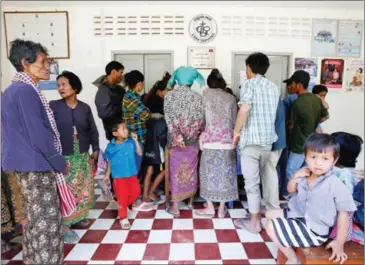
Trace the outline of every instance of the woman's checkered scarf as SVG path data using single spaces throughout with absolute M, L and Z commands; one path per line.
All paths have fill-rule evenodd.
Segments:
M 51 109 L 48 102 L 40 89 L 39 89 L 37 84 L 33 81 L 29 75 L 23 72 L 18 72 L 13 78 L 12 82 L 18 82 L 27 84 L 32 86 L 37 93 L 40 99 L 48 117 L 54 135 L 54 145 L 58 153 L 62 155 L 62 148 L 60 140 L 60 137 L 52 110 Z M 67 183 L 62 173 L 55 173 L 58 191 L 60 200 L 62 216 L 65 217 L 69 216 L 76 210 L 76 206 L 75 199 L 73 193 L 71 189 Z

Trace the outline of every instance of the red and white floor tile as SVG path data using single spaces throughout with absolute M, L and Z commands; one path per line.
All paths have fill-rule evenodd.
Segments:
M 167 213 L 162 205 L 150 212 L 129 212 L 129 218 L 132 226 L 130 230 L 121 230 L 118 218 L 116 205 L 105 202 L 100 194 L 100 190 L 96 188 L 97 200 L 95 207 L 91 210 L 88 218 L 91 222 L 87 228 L 76 227 L 75 230 L 81 239 L 75 244 L 65 244 L 65 264 L 195 264 L 275 264 L 277 249 L 264 231 L 257 235 L 235 228 L 233 221 L 246 215 L 247 202 L 235 202 L 234 208 L 229 211 L 224 219 L 214 218 L 210 219 L 197 216 L 190 210 L 184 207 L 179 218 L 175 218 Z M 22 254 L 20 243 L 14 250 L 2 256 L 2 264 L 22 264 Z M 195 208 L 203 208 L 203 202 L 195 202 Z

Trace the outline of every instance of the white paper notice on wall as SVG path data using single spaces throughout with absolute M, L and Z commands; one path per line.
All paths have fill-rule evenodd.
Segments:
M 328 19 L 313 19 L 312 28 L 312 37 L 311 50 L 312 56 L 317 57 L 332 57 L 336 55 L 336 44 L 338 36 L 338 20 Z
M 49 57 L 56 59 L 65 59 L 70 57 L 69 44 L 68 11 L 56 11 L 52 12 L 4 12 L 4 16 L 7 50 L 9 56 L 10 43 L 17 38 L 26 40 L 30 40 L 35 42 L 40 43 L 48 49 Z
M 339 20 L 339 27 L 337 49 L 337 57 L 360 57 L 361 55 L 362 42 L 363 28 L 363 21 L 343 20 Z
M 240 71 L 240 85 L 247 79 L 246 72 L 247 71 L 244 70 Z
M 198 69 L 211 69 L 215 68 L 215 49 L 212 47 L 188 47 L 188 66 L 191 66 Z

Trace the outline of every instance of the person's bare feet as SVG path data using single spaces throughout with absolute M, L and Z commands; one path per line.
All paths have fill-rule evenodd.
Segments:
M 150 192 L 148 196 L 150 200 L 155 201 L 157 199 L 156 195 L 152 192 L 151 194 Z
M 218 217 L 220 218 L 224 218 L 226 216 L 227 212 L 227 208 L 225 206 L 223 207 L 219 207 L 218 212 Z
M 89 225 L 91 221 L 86 219 L 85 219 L 79 223 L 81 226 L 85 227 Z
M 215 213 L 215 212 L 214 208 L 210 208 L 206 207 L 206 208 L 195 210 L 195 212 L 197 215 L 210 217 L 214 217 Z
M 256 234 L 260 233 L 262 229 L 260 223 L 254 223 L 249 219 L 236 219 L 234 222 L 234 223 L 238 228 L 247 230 L 248 231 Z
M 194 200 L 194 197 L 191 197 L 188 201 L 188 205 L 187 205 L 190 210 L 193 210 L 194 208 L 193 204 Z

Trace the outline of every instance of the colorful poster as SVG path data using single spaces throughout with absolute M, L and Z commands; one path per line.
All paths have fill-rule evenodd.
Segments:
M 309 91 L 312 91 L 313 86 L 317 84 L 318 60 L 314 58 L 295 58 L 295 71 L 299 70 L 303 70 L 309 73 L 310 75 L 310 82 L 308 88 Z
M 338 38 L 337 49 L 337 57 L 361 57 L 361 50 L 362 46 L 361 44 L 362 40 L 363 28 L 363 21 L 341 20 L 339 22 Z
M 346 76 L 345 74 L 346 80 L 346 89 L 350 91 L 364 91 L 364 77 L 363 73 L 364 67 L 364 60 L 362 59 L 349 59 L 347 60 L 346 61 L 346 71 L 345 69 Z
M 344 64 L 344 60 L 340 59 L 324 59 L 322 60 L 321 69 L 321 74 L 320 83 L 328 87 L 329 88 L 334 88 L 338 89 L 342 88 L 343 80 Z
M 322 19 L 313 19 L 312 26 L 312 34 L 311 53 L 313 57 L 328 57 L 335 56 L 336 54 L 337 34 L 337 30 L 338 20 Z
M 39 88 L 42 90 L 57 90 L 57 77 L 59 74 L 59 66 L 58 61 L 51 59 L 49 60 L 50 70 L 50 79 L 48 80 L 44 80 L 39 82 Z

